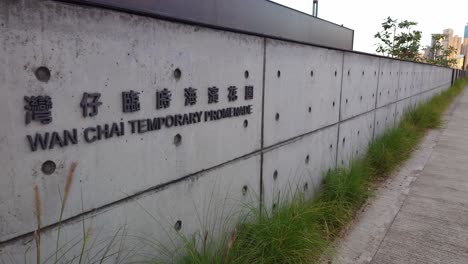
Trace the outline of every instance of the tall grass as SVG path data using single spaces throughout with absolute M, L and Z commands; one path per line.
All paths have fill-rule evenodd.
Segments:
M 58 225 L 59 223 L 58 232 L 57 230 L 56 249 L 57 249 L 55 253 L 55 262 L 53 263 L 58 263 L 58 258 L 60 238 L 60 234 L 62 226 L 63 215 L 66 204 L 70 191 L 73 180 L 74 171 L 75 171 L 77 164 L 76 162 L 72 162 L 69 171 L 67 175 L 64 191 L 64 195 L 61 202 L 61 206 L 59 220 Z
M 180 259 L 179 264 L 198 263 L 260 263 L 264 264 L 289 263 L 321 263 L 327 255 L 332 254 L 331 243 L 339 237 L 372 192 L 376 181 L 383 179 L 394 171 L 407 159 L 429 129 L 441 127 L 443 114 L 452 101 L 454 97 L 458 95 L 468 83 L 467 79 L 457 81 L 452 87 L 417 107 L 407 111 L 397 125 L 371 143 L 366 154 L 358 160 L 353 161 L 348 168 L 337 168 L 326 173 L 322 188 L 314 198 L 306 199 L 302 194 L 298 193 L 288 201 L 284 201 L 273 212 L 267 209 L 249 208 L 251 216 L 248 221 L 239 223 L 227 246 L 223 243 L 207 251 L 194 240 L 188 240 L 185 254 Z
M 36 184 L 34 187 L 34 198 L 36 221 L 36 229 L 33 236 L 36 246 L 36 264 L 52 263 L 56 264 L 61 263 L 104 263 L 108 262 L 117 263 L 125 262 L 132 257 L 133 250 L 128 250 L 124 248 L 124 240 L 127 236 L 127 232 L 125 227 L 119 229 L 110 237 L 97 242 L 97 235 L 90 246 L 87 246 L 92 234 L 91 224 L 86 228 L 85 221 L 85 217 L 82 215 L 81 224 L 81 237 L 77 236 L 68 241 L 64 242 L 61 239 L 61 231 L 64 227 L 62 224 L 65 207 L 72 187 L 75 171 L 77 166 L 77 162 L 72 162 L 69 169 L 65 180 L 65 184 L 63 194 L 59 191 L 61 202 L 60 212 L 56 234 L 55 245 L 55 249 L 52 255 L 44 257 L 41 248 L 41 234 L 42 230 L 41 215 L 41 202 L 39 188 Z M 84 208 L 83 194 L 81 194 L 81 203 L 83 212 Z M 25 253 L 25 263 L 28 263 L 26 254 L 29 252 L 29 247 Z M 50 243 L 45 244 L 50 245 Z

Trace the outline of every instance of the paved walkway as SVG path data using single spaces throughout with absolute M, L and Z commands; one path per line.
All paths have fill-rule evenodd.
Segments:
M 404 168 L 395 179 L 381 190 L 379 196 L 373 204 L 369 206 L 344 240 L 334 263 L 410 264 L 415 263 L 427 263 L 468 264 L 468 90 L 457 101 L 452 111 L 447 117 L 447 122 L 442 131 L 435 131 L 427 137 L 422 147 L 407 165 L 413 169 Z M 419 171 L 413 166 L 421 166 L 421 158 L 417 156 L 423 156 L 424 164 Z

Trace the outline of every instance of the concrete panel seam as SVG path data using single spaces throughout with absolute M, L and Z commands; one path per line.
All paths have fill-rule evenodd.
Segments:
M 400 63 L 399 66 L 398 70 L 400 74 L 398 76 L 397 90 L 396 99 L 398 100 L 401 90 L 400 84 L 401 76 L 403 71 L 402 70 L 402 63 Z M 397 107 L 395 107 L 393 115 L 393 126 L 397 125 L 396 124 L 397 115 L 396 117 L 397 110 Z
M 340 135 L 340 130 L 341 114 L 341 110 L 343 85 L 344 66 L 345 51 L 344 53 L 343 51 L 341 67 L 342 67 L 341 75 L 340 94 L 339 103 L 338 116 L 339 114 L 338 123 L 338 129 L 337 134 L 336 147 L 335 166 L 338 166 L 338 147 Z
M 262 93 L 262 108 L 261 119 L 261 133 L 260 137 L 261 139 L 260 146 L 262 150 L 264 147 L 264 126 L 265 104 L 265 89 L 266 67 L 266 52 L 267 40 L 265 37 L 263 40 L 263 60 Z M 260 212 L 263 206 L 263 193 L 264 189 L 263 184 L 263 150 L 260 154 L 260 189 L 259 191 L 260 195 L 259 199 L 261 200 L 259 202 Z
M 381 67 L 382 59 L 379 59 L 379 65 L 377 73 L 377 85 L 375 95 L 375 103 L 374 110 L 378 109 L 377 108 L 378 102 L 378 98 L 379 88 L 380 78 L 381 74 L 379 74 L 381 70 Z M 374 114 L 373 130 L 372 135 L 372 139 L 374 139 L 375 133 L 376 114 L 376 112 L 378 111 L 375 111 Z

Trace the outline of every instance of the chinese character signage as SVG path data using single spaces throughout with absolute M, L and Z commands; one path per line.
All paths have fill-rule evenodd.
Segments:
M 83 117 L 92 117 L 98 114 L 98 107 L 103 103 L 98 101 L 101 95 L 100 93 L 88 93 L 84 92 L 83 95 L 80 105 L 82 109 Z
M 26 111 L 26 115 L 25 120 L 26 124 L 28 124 L 32 121 L 37 121 L 43 124 L 49 124 L 52 120 L 51 112 L 52 106 L 52 99 L 48 96 L 25 96 L 24 99 L 27 104 L 23 107 Z
M 79 142 L 92 143 L 98 141 L 127 135 L 147 133 L 165 128 L 190 125 L 252 114 L 252 104 L 217 109 L 197 111 L 195 107 L 199 104 L 199 96 L 207 96 L 207 105 L 214 105 L 223 100 L 228 103 L 233 103 L 239 100 L 239 89 L 235 86 L 228 86 L 225 91 L 226 97 L 220 98 L 220 87 L 211 86 L 203 92 L 196 88 L 190 87 L 183 89 L 183 93 L 177 93 L 177 97 L 167 88 L 160 89 L 155 91 L 155 106 L 140 104 L 140 93 L 133 90 L 121 91 L 121 112 L 131 114 L 145 108 L 147 114 L 154 110 L 156 116 L 149 116 L 148 118 L 124 120 L 91 126 L 84 128 L 80 139 L 76 128 L 66 129 L 61 132 L 54 131 L 26 136 L 31 151 L 46 150 L 78 144 Z M 53 119 L 53 95 L 32 95 L 24 97 L 25 123 L 27 125 L 34 121 L 42 125 L 49 125 Z M 103 102 L 107 101 L 101 93 L 93 92 L 84 92 L 78 104 L 70 104 L 70 107 L 79 107 L 82 118 L 91 119 L 99 115 Z M 184 113 L 164 114 L 157 117 L 157 112 L 170 108 L 174 100 L 183 100 L 183 105 L 189 110 Z M 254 95 L 254 86 L 244 86 L 244 101 L 252 100 Z

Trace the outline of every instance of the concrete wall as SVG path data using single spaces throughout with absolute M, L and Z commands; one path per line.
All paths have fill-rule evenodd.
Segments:
M 347 165 L 354 158 L 365 152 L 370 141 L 397 123 L 406 109 L 422 102 L 450 86 L 452 79 L 451 69 L 323 48 L 175 23 L 106 10 L 47 1 L 9 1 L 0 2 L 0 122 L 0 259 L 9 262 L 35 259 L 33 233 L 36 228 L 35 185 L 40 192 L 42 254 L 44 258 L 54 252 L 60 212 L 68 168 L 74 160 L 77 164 L 64 212 L 61 240 L 70 255 L 79 252 L 83 221 L 93 240 L 107 242 L 117 232 L 129 234 L 126 240 L 138 240 L 126 244 L 125 249 L 139 248 L 130 255 L 158 252 L 138 237 L 152 238 L 171 248 L 177 248 L 179 233 L 218 236 L 231 230 L 247 204 L 259 208 L 261 199 L 268 210 L 298 191 L 310 196 L 320 184 L 323 172 L 338 165 Z M 25 96 L 50 96 L 53 104 L 51 111 L 52 122 L 46 124 L 33 120 L 26 125 Z M 195 116 L 191 124 L 149 129 L 145 120 L 185 113 L 201 113 L 199 121 Z M 80 105 L 84 93 L 101 93 L 98 115 L 84 117 Z M 89 128 L 113 124 L 124 127 L 110 138 L 87 142 Z M 122 92 L 139 91 L 140 111 L 122 112 Z M 241 115 L 214 120 L 208 114 L 216 110 L 243 106 L 251 110 Z M 53 137 L 55 131 L 59 139 L 33 151 L 28 136 L 34 139 L 36 134 Z M 156 109 L 156 92 L 165 88 L 172 93 L 169 108 Z M 197 103 L 186 105 L 185 90 L 188 86 L 197 89 Z M 218 103 L 208 103 L 208 87 L 219 88 Z M 77 142 L 64 141 L 63 131 L 77 132 Z M 50 79 L 35 75 L 41 65 L 50 69 Z M 227 97 L 231 86 L 237 87 L 237 100 Z M 253 87 L 253 98 L 246 97 L 246 87 Z M 177 68 L 181 74 L 175 77 Z

